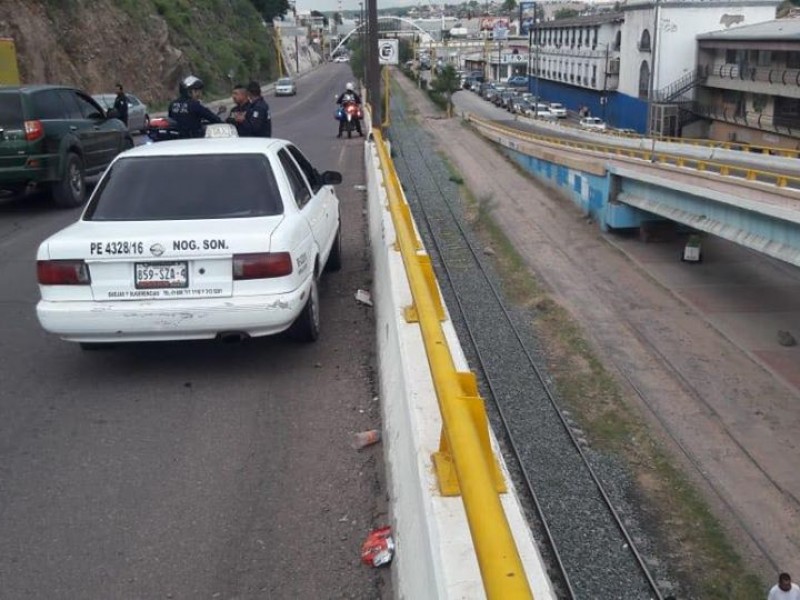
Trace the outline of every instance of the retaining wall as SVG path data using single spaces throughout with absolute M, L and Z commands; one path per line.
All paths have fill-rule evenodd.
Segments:
M 395 597 L 413 600 L 440 599 L 483 599 L 485 595 L 461 497 L 442 497 L 439 493 L 430 455 L 438 449 L 441 418 L 419 326 L 405 321 L 402 308 L 412 303 L 411 294 L 401 256 L 394 246 L 396 237 L 382 180 L 377 153 L 372 142 L 365 144 L 365 163 L 367 178 L 369 234 L 374 274 L 372 291 L 375 314 L 383 420 L 383 440 L 393 526 L 397 548 L 392 566 Z M 501 499 L 536 600 L 555 599 L 554 593 L 502 459 L 501 464 L 509 490 Z M 448 314 L 444 329 L 457 369 L 469 369 Z

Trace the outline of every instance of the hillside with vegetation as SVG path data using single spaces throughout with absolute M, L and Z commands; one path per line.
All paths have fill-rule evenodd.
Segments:
M 270 80 L 277 76 L 276 50 L 271 26 L 271 16 L 280 16 L 288 7 L 286 0 L 1 0 L 0 5 L 0 37 L 9 37 L 15 40 L 21 77 L 25 83 L 61 83 L 75 85 L 93 93 L 111 91 L 117 81 L 149 103 L 162 104 L 174 97 L 178 81 L 191 72 L 205 80 L 212 94 L 228 90 L 231 81 Z

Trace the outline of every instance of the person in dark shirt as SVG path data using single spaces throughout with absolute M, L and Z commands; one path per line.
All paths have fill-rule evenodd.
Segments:
M 179 91 L 179 97 L 170 103 L 168 116 L 175 121 L 181 138 L 194 138 L 203 136 L 203 125 L 207 123 L 222 123 L 220 117 L 212 112 L 200 102 L 204 85 L 200 79 L 194 76 L 189 76 L 180 82 Z
M 116 96 L 114 101 L 113 108 L 116 112 L 116 118 L 123 122 L 127 127 L 128 123 L 128 99 L 124 92 L 122 84 L 118 83 L 116 86 Z
M 261 93 L 261 85 L 256 81 L 251 81 L 248 85 L 247 90 L 249 98 L 249 103 L 246 120 L 253 136 L 258 137 L 272 137 L 272 126 L 270 109 L 263 97 Z
M 250 108 L 250 104 L 247 90 L 244 85 L 238 84 L 234 87 L 232 94 L 232 98 L 234 105 L 226 122 L 235 126 L 240 137 L 253 137 L 250 125 L 247 120 L 247 114 Z

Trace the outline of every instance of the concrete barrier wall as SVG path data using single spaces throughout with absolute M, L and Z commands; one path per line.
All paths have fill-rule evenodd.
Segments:
M 483 599 L 485 595 L 461 497 L 441 497 L 433 471 L 431 454 L 438 449 L 441 418 L 419 326 L 404 320 L 402 310 L 413 301 L 401 256 L 394 248 L 395 233 L 374 145 L 367 141 L 365 148 L 365 164 L 367 176 L 369 234 L 374 273 L 372 290 L 375 315 L 383 421 L 383 439 L 393 526 L 397 548 L 392 566 L 395 597 L 412 600 L 439 599 Z M 503 465 L 509 491 L 501 498 L 536 600 L 555 598 L 511 481 Z M 464 371 L 469 368 L 449 317 L 444 328 L 457 368 Z

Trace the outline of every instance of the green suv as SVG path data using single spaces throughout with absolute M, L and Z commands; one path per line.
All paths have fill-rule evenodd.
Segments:
M 101 174 L 118 153 L 134 146 L 125 124 L 113 117 L 113 112 L 106 113 L 90 96 L 70 87 L 46 85 L 24 86 L 0 86 L 0 189 L 16 193 L 23 192 L 30 186 L 44 187 L 50 191 L 56 204 L 63 207 L 75 207 L 83 203 L 86 196 L 85 178 Z

